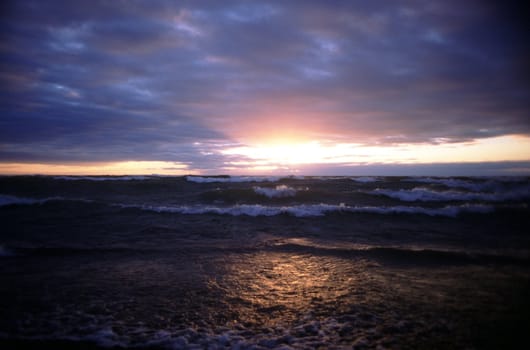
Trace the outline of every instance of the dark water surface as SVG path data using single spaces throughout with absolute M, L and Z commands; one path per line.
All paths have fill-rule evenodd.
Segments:
M 0 347 L 69 348 L 125 347 L 184 349 L 244 349 L 459 348 L 511 348 L 524 339 L 530 330 L 528 318 L 530 311 L 530 180 L 526 178 L 504 178 L 252 177 L 67 177 L 24 176 L 0 178 Z

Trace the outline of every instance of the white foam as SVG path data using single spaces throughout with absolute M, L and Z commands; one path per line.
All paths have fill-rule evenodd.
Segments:
M 436 191 L 425 188 L 419 187 L 408 190 L 400 189 L 402 190 L 376 189 L 367 193 L 384 196 L 408 202 L 419 201 L 427 202 L 430 201 L 488 201 L 495 202 L 511 200 L 517 200 L 530 198 L 530 187 L 528 186 L 497 193 L 481 192 L 464 192 L 451 190 L 449 191 Z
M 255 187 L 253 188 L 254 192 L 258 194 L 263 195 L 269 198 L 278 198 L 293 197 L 297 194 L 297 190 L 291 187 L 289 187 L 285 185 L 279 185 L 274 188 L 260 187 Z
M 115 347 L 122 347 L 126 346 L 126 342 L 122 341 L 119 335 L 114 332 L 111 327 L 107 327 L 100 329 L 93 333 L 80 339 L 90 341 L 95 343 L 100 346 L 108 348 Z
M 247 176 L 240 176 L 218 177 L 213 177 L 191 176 L 186 176 L 186 180 L 190 182 L 201 183 L 229 183 L 252 182 L 275 182 L 279 181 L 282 177 L 271 176 L 267 177 Z
M 379 181 L 379 178 L 375 177 L 352 177 L 351 180 L 362 183 L 370 183 Z
M 153 178 L 153 176 L 56 176 L 53 178 L 57 180 L 76 181 L 82 180 L 95 181 L 122 181 L 143 180 L 147 180 Z
M 508 188 L 518 187 L 517 184 L 519 184 L 519 187 L 528 188 L 529 184 L 528 179 L 519 177 L 497 177 L 493 178 L 479 177 L 467 180 L 455 178 L 441 178 L 419 177 L 411 177 L 403 180 L 403 181 L 424 183 L 431 184 L 439 184 L 451 188 L 464 189 L 477 192 L 499 192 L 505 190 Z
M 275 349 L 279 350 L 310 349 L 326 347 L 337 349 L 353 348 L 344 346 L 344 333 L 353 334 L 355 339 L 354 348 L 361 345 L 365 348 L 387 348 L 389 339 L 394 344 L 398 344 L 398 339 L 386 332 L 380 324 L 378 314 L 369 310 L 362 310 L 349 313 L 342 313 L 334 317 L 317 317 L 311 309 L 289 325 L 273 325 L 269 327 L 249 327 L 239 323 L 232 326 L 213 327 L 207 326 L 184 328 L 167 325 L 165 329 L 154 328 L 146 326 L 129 325 L 112 317 L 106 320 L 100 325 L 91 326 L 88 334 L 79 336 L 79 328 L 74 324 L 68 328 L 63 322 L 69 322 L 69 317 L 63 317 L 53 324 L 61 325 L 59 333 L 51 334 L 45 329 L 47 333 L 36 336 L 22 336 L 21 339 L 40 339 L 45 340 L 58 339 L 94 342 L 101 347 L 131 348 L 198 349 Z M 391 320 L 396 334 L 412 334 L 416 331 L 414 321 L 404 320 L 395 314 Z M 77 311 L 74 315 L 81 315 Z
M 348 177 L 340 176 L 316 176 L 311 178 L 323 181 L 328 181 L 339 180 L 348 179 Z
M 455 217 L 462 213 L 488 213 L 494 211 L 494 207 L 487 205 L 471 205 L 467 204 L 456 206 L 448 206 L 440 208 L 427 208 L 412 206 L 394 206 L 386 207 L 364 206 L 349 206 L 342 203 L 338 205 L 326 204 L 323 203 L 319 204 L 284 206 L 268 206 L 257 204 L 246 204 L 223 207 L 195 205 L 197 206 L 148 206 L 120 205 L 123 207 L 134 207 L 149 211 L 196 215 L 205 214 L 214 214 L 221 215 L 242 216 L 242 215 L 255 217 L 260 216 L 273 216 L 285 214 L 297 217 L 312 217 L 321 216 L 331 213 L 349 213 L 386 214 L 419 214 L 431 216 L 438 216 Z
M 0 195 L 0 206 L 4 206 L 18 204 L 35 204 L 41 202 L 43 201 L 30 198 L 19 197 L 10 195 Z

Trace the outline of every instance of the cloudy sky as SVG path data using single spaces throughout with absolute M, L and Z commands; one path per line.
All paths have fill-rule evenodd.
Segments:
M 35 1 L 2 1 L 0 31 L 0 173 L 147 173 L 258 174 L 269 173 L 346 174 L 530 174 L 530 55 L 526 8 L 515 1 L 442 0 L 438 1 L 310 1 Z

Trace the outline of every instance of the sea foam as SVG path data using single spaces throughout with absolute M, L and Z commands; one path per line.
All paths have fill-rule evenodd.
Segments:
M 403 206 L 377 207 L 373 206 L 349 206 L 342 203 L 338 205 L 328 204 L 320 203 L 322 204 L 315 204 L 284 206 L 269 206 L 258 204 L 245 204 L 223 207 L 198 205 L 194 206 L 155 206 L 145 205 L 141 206 L 131 205 L 121 205 L 121 207 L 128 208 L 139 208 L 143 210 L 183 214 L 214 214 L 221 215 L 242 216 L 242 215 L 255 217 L 260 216 L 273 216 L 285 214 L 297 217 L 310 217 L 323 216 L 329 213 L 354 213 L 377 214 L 418 214 L 432 216 L 436 216 L 455 217 L 463 213 L 489 213 L 495 210 L 494 206 L 482 205 L 472 205 L 466 204 L 458 206 L 448 206 L 440 208 L 430 208 Z
M 189 176 L 186 176 L 186 180 L 190 182 L 201 183 L 228 183 L 251 182 L 276 182 L 280 180 L 280 177 L 272 176 L 265 177 L 251 176 L 238 176 L 216 177 Z
M 370 183 L 380 181 L 380 178 L 376 177 L 354 177 L 350 179 L 356 182 L 363 183 Z
M 54 178 L 55 180 L 78 181 L 82 180 L 95 181 L 133 181 L 146 180 L 154 178 L 156 176 L 55 176 Z
M 410 177 L 401 181 L 431 184 L 436 185 L 442 185 L 449 188 L 463 189 L 476 192 L 500 192 L 519 187 L 528 189 L 529 185 L 529 182 L 527 178 L 515 177 L 502 177 L 486 178 L 480 177 L 467 179 L 453 178 L 442 178 L 420 177 Z
M 258 194 L 263 195 L 269 198 L 276 198 L 293 197 L 297 194 L 297 190 L 291 187 L 289 187 L 285 185 L 279 185 L 274 188 L 260 187 L 255 187 L 253 188 L 254 192 Z
M 496 202 L 512 200 L 520 200 L 530 198 L 530 186 L 525 186 L 514 189 L 497 193 L 483 192 L 465 192 L 452 190 L 446 191 L 437 191 L 421 187 L 417 187 L 409 190 L 402 189 L 398 190 L 382 189 L 379 188 L 371 191 L 365 193 L 380 195 L 408 202 L 421 201 L 426 202 L 433 201 L 485 201 Z

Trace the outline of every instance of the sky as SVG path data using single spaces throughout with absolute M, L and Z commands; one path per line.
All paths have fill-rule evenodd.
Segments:
M 466 0 L 276 1 L 31 1 L 2 1 L 0 23 L 0 174 L 220 174 L 385 175 L 530 175 L 530 54 L 526 7 L 523 2 Z

